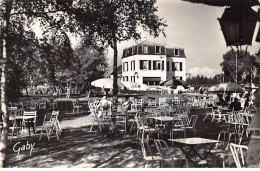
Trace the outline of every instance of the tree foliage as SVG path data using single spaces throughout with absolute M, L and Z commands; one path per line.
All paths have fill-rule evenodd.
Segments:
M 108 65 L 104 50 L 103 48 L 95 49 L 94 49 L 90 47 L 83 46 L 76 48 L 74 52 L 74 55 L 77 61 L 74 66 L 74 75 L 73 79 L 81 89 L 81 93 L 85 93 L 85 91 L 91 87 L 91 82 L 100 78 L 104 78 L 104 77 L 108 70 Z
M 251 81 L 253 70 L 254 72 L 257 68 L 257 65 L 255 56 L 250 54 L 251 53 L 242 50 L 238 52 L 239 51 L 234 51 L 234 54 L 231 49 L 230 51 L 223 55 L 223 62 L 220 64 L 224 73 L 225 77 L 225 80 L 229 82 L 235 82 L 236 80 L 236 55 L 239 53 L 237 60 L 237 66 L 238 64 L 237 71 L 237 78 L 238 83 L 247 83 Z
M 218 83 L 223 82 L 223 74 L 216 74 L 213 78 L 209 78 L 205 76 L 199 75 L 198 75 L 195 77 L 189 78 L 186 80 L 188 84 L 189 85 L 194 86 L 196 90 L 200 88 L 201 86 L 208 87 L 212 86 L 213 85 Z

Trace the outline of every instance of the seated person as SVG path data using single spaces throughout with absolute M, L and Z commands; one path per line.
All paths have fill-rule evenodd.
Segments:
M 111 106 L 112 103 L 111 102 L 107 100 L 106 96 L 104 96 L 100 101 L 99 103 L 102 109 L 104 110 L 108 110 Z
M 126 97 L 126 99 L 124 103 L 122 105 L 122 111 L 125 112 L 131 109 L 131 100 L 130 102 L 129 97 Z
M 238 111 L 242 109 L 241 104 L 242 103 L 238 102 L 238 98 L 236 98 L 235 97 L 234 102 L 231 103 L 229 107 L 231 110 Z

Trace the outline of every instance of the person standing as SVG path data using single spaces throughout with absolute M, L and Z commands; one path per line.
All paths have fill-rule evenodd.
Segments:
M 238 100 L 238 98 L 236 98 L 235 97 L 234 102 L 231 103 L 229 107 L 232 111 L 240 111 L 242 109 L 241 104 Z

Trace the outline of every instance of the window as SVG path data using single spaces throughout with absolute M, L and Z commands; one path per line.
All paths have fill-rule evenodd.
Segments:
M 153 61 L 153 70 L 160 70 L 161 61 Z
M 128 76 L 125 76 L 125 77 L 124 81 L 128 81 Z
M 156 54 L 160 54 L 161 52 L 161 46 L 155 46 L 155 52 Z
M 132 54 L 136 53 L 135 52 L 135 46 L 133 46 L 132 49 Z
M 152 85 L 159 85 L 159 84 L 161 80 L 161 78 L 159 77 L 143 77 L 143 84 Z
M 179 62 L 175 62 L 175 71 L 180 71 L 180 63 Z
M 131 61 L 131 69 L 132 71 L 135 70 L 135 61 Z
M 172 64 L 172 71 L 175 71 L 175 66 L 173 61 Z
M 164 61 L 162 61 L 161 66 L 162 70 L 164 70 Z
M 145 60 L 140 60 L 140 70 L 148 70 L 149 68 L 149 71 L 151 66 L 149 65 L 151 65 L 151 61 Z
M 167 66 L 165 67 L 167 67 L 167 71 L 171 70 L 169 69 L 170 65 L 169 67 L 169 62 L 167 62 Z
M 179 50 L 180 49 L 176 48 L 174 50 L 174 56 L 180 56 Z
M 148 45 L 143 45 L 143 53 L 148 53 Z
M 180 80 L 182 80 L 182 77 L 180 77 Z
M 124 65 L 124 71 L 128 71 L 128 62 L 125 62 Z
M 182 62 L 180 62 L 180 71 L 182 71 Z
M 128 56 L 128 51 L 129 50 L 125 49 L 125 56 Z

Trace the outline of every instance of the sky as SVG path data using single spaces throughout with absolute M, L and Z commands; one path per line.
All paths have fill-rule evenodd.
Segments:
M 167 45 L 171 47 L 179 47 L 184 49 L 187 58 L 186 61 L 187 73 L 191 73 L 192 76 L 203 75 L 208 77 L 212 77 L 216 74 L 221 73 L 220 63 L 222 62 L 222 56 L 232 48 L 227 47 L 221 30 L 219 22 L 217 19 L 221 17 L 225 8 L 221 7 L 216 7 L 186 2 L 179 0 L 157 0 L 158 12 L 159 16 L 167 20 L 168 27 L 166 27 L 166 38 L 161 35 L 160 37 L 156 38 L 151 37 L 148 33 L 144 33 L 141 37 L 146 37 L 147 40 L 156 42 Z M 118 64 L 121 64 L 122 54 L 124 48 L 129 47 L 137 43 L 132 40 L 121 42 L 118 46 Z M 252 43 L 252 46 L 248 46 L 248 51 L 252 54 L 258 53 L 260 43 L 255 42 L 255 38 L 259 27 L 259 23 L 257 23 Z M 113 50 L 109 49 L 107 58 L 110 68 L 110 72 L 112 71 L 113 61 Z M 246 50 L 246 47 L 242 45 L 242 49 Z

